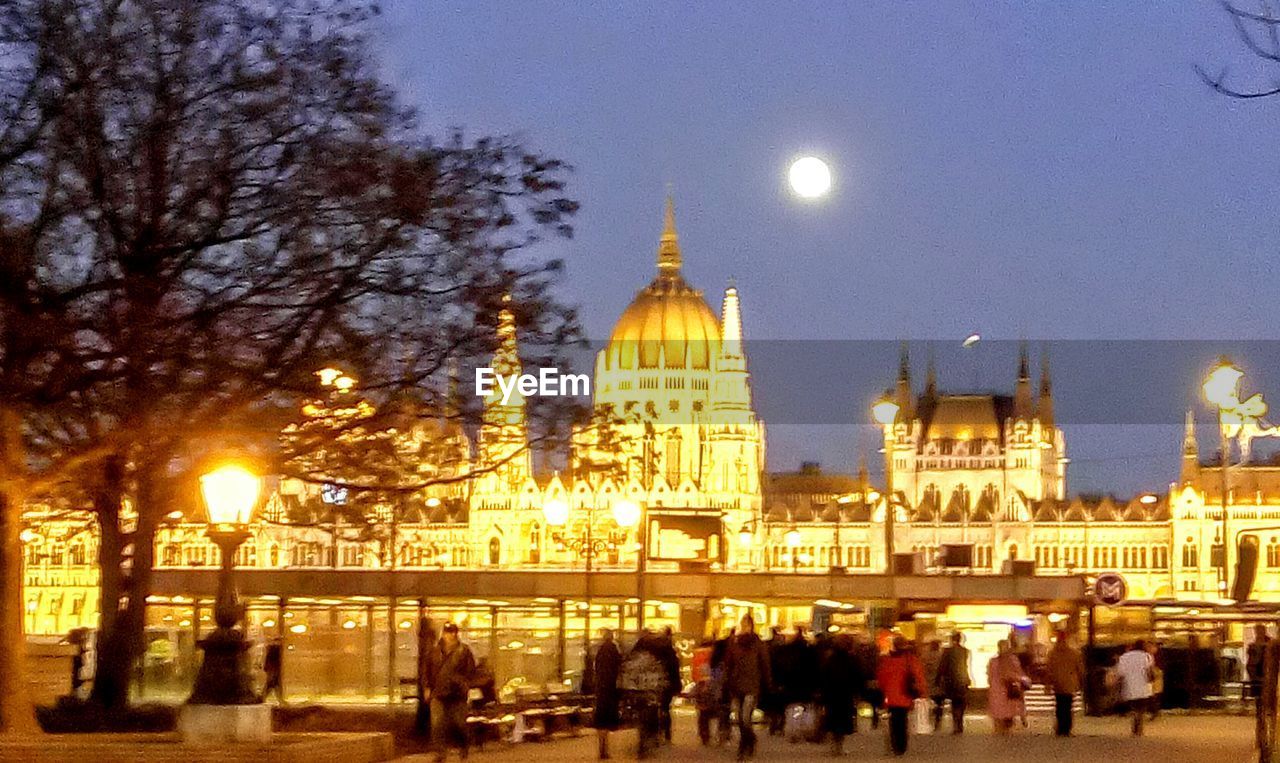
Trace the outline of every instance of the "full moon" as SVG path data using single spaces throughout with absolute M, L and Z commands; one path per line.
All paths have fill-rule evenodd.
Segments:
M 810 156 L 798 159 L 790 167 L 788 175 L 790 184 L 794 192 L 802 198 L 811 199 L 820 197 L 826 194 L 831 184 L 831 176 L 830 171 L 826 163 L 815 157 Z

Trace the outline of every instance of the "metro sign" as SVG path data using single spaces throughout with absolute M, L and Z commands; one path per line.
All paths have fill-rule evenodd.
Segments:
M 1094 583 L 1094 599 L 1096 603 L 1110 606 L 1114 606 L 1124 602 L 1127 597 L 1127 585 L 1124 579 L 1119 573 L 1107 572 L 1098 575 Z

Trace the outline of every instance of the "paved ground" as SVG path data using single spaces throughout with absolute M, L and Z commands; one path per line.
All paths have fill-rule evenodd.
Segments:
M 959 738 L 948 734 L 911 737 L 907 759 L 914 761 L 936 761 L 942 763 L 1005 761 L 1020 763 L 1136 763 L 1143 760 L 1159 763 L 1243 763 L 1257 759 L 1252 747 L 1252 718 L 1237 716 L 1165 715 L 1147 727 L 1146 737 L 1130 737 L 1127 725 L 1119 718 L 1077 718 L 1077 735 L 1065 740 L 1052 737 L 1051 718 L 1033 716 L 1030 728 L 1006 737 L 993 737 L 984 718 L 972 717 L 968 724 L 969 732 Z M 519 761 L 595 761 L 595 738 L 584 734 L 581 738 L 499 747 L 490 746 L 471 757 L 484 763 L 515 763 Z M 656 762 L 709 761 L 733 761 L 734 748 L 699 748 L 691 715 L 678 715 L 675 745 L 660 749 L 652 759 Z M 762 736 L 757 761 L 831 760 L 828 748 L 815 745 L 792 745 L 780 739 Z M 859 734 L 847 740 L 845 761 L 885 760 L 888 756 L 883 728 L 871 734 L 862 723 Z M 614 734 L 612 752 L 615 759 L 634 759 L 634 731 Z M 430 756 L 411 756 L 400 760 L 415 763 L 430 761 Z

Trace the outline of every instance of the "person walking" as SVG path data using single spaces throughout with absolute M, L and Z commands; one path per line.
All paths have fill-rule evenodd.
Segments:
M 832 737 L 832 754 L 839 756 L 844 754 L 844 740 L 854 729 L 855 700 L 860 679 L 858 663 L 853 652 L 852 638 L 846 634 L 838 634 L 826 653 L 820 667 L 819 684 L 819 696 L 823 712 L 822 716 L 823 730 Z
M 1133 643 L 1130 649 L 1122 654 L 1118 660 L 1115 668 L 1119 679 L 1120 697 L 1132 719 L 1131 727 L 1133 736 L 1141 736 L 1152 693 L 1152 683 L 1154 676 L 1154 660 L 1146 650 L 1144 641 L 1140 639 Z
M 963 644 L 963 634 L 956 632 L 951 635 L 951 645 L 943 652 L 939 662 L 938 671 L 939 688 L 946 700 L 950 702 L 953 734 L 964 734 L 964 718 L 971 681 L 971 676 L 969 666 L 970 652 Z
M 1261 701 L 1262 685 L 1265 675 L 1265 651 L 1270 640 L 1266 624 L 1256 624 L 1253 633 L 1253 639 L 1249 644 L 1246 650 L 1246 669 L 1248 681 L 1246 685 L 1250 696 L 1257 702 Z
M 672 727 L 671 710 L 674 699 L 681 692 L 682 686 L 679 657 L 675 649 L 673 629 L 667 625 L 655 642 L 655 655 L 663 667 L 668 681 L 661 697 L 659 721 L 662 737 L 669 745 L 672 741 Z
M 1073 723 L 1073 704 L 1075 695 L 1082 689 L 1085 675 L 1085 669 L 1082 654 L 1070 645 L 1066 632 L 1058 632 L 1054 647 L 1050 650 L 1047 660 L 1048 687 L 1054 695 L 1055 709 L 1055 734 L 1064 738 L 1071 735 Z
M 447 623 L 443 626 L 441 638 L 432 651 L 428 671 L 427 697 L 431 703 L 432 743 L 436 750 L 435 761 L 444 761 L 450 747 L 456 747 L 462 759 L 466 759 L 469 751 L 469 735 L 466 727 L 467 701 L 475 669 L 475 662 L 471 651 L 460 639 L 457 624 Z
M 998 644 L 998 653 L 988 662 L 988 711 L 997 734 L 1008 734 L 1012 727 L 1015 718 L 1025 717 L 1025 691 L 1030 682 L 1008 640 L 1000 640 Z
M 598 744 L 598 760 L 610 760 L 609 745 L 609 734 L 620 726 L 620 694 L 618 682 L 622 665 L 622 654 L 615 640 L 613 631 L 607 627 L 600 630 L 601 641 L 593 661 L 594 703 L 593 724 L 597 732 Z
M 876 643 L 867 634 L 859 632 L 855 637 L 855 656 L 859 662 L 859 672 L 865 678 L 861 690 L 862 699 L 870 706 L 870 724 L 873 731 L 879 727 L 880 711 L 883 704 L 883 696 L 877 681 L 880 654 Z M 856 734 L 856 715 L 855 717 L 854 731 Z
M 907 751 L 909 735 L 908 722 L 913 701 L 925 695 L 925 678 L 921 664 L 904 635 L 895 635 L 892 650 L 889 655 L 880 659 L 877 671 L 877 682 L 889 715 L 889 744 L 894 756 L 903 756 Z
M 274 691 L 280 705 L 285 704 L 282 680 L 283 658 L 283 649 L 281 641 L 278 637 L 273 639 L 267 644 L 264 655 L 263 664 L 265 679 L 261 697 L 263 701 Z
M 927 695 L 931 702 L 932 731 L 936 733 L 940 730 L 945 707 L 946 696 L 942 689 L 939 673 L 941 666 L 942 651 L 940 642 L 936 639 L 929 639 L 925 644 L 924 649 L 920 657 L 927 687 Z
M 729 644 L 725 662 L 725 682 L 731 706 L 736 713 L 739 732 L 738 760 L 747 760 L 755 755 L 756 737 L 752 727 L 752 717 L 762 694 L 771 688 L 771 668 L 768 649 L 763 641 L 756 635 L 754 618 L 749 613 L 742 618 L 739 631 Z

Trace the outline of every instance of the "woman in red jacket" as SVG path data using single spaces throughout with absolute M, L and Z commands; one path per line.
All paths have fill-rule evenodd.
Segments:
M 889 734 L 890 746 L 894 755 L 901 756 L 906 753 L 908 741 L 908 722 L 910 710 L 914 700 L 923 696 L 926 686 L 922 666 L 906 638 L 901 635 L 895 635 L 890 655 L 880 659 L 877 672 L 877 681 L 889 714 Z

